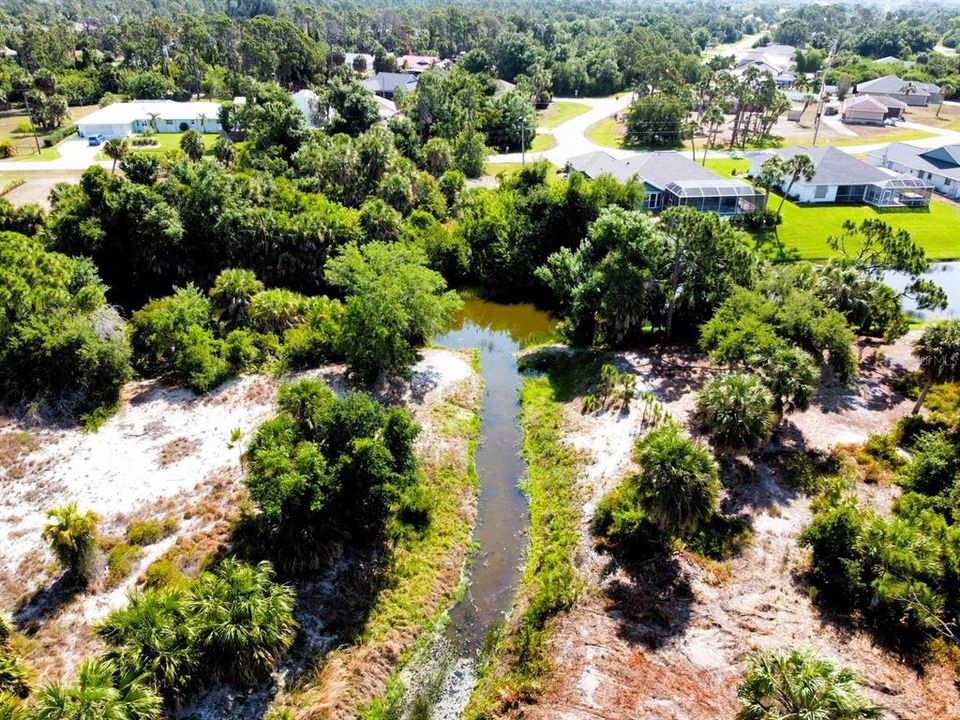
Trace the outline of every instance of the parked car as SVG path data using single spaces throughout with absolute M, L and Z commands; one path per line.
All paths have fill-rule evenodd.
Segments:
M 88 146 L 100 146 L 104 142 L 105 138 L 102 134 L 96 134 L 88 136 Z

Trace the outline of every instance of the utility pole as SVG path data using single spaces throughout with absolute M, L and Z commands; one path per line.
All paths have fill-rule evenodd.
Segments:
M 842 35 L 839 34 L 833 48 L 826 59 L 822 72 L 816 118 L 815 119 L 815 127 L 812 145 L 816 147 L 823 111 L 826 76 L 834 58 L 836 53 L 839 49 Z
M 522 166 L 525 167 L 525 117 L 521 116 L 520 120 L 521 136 Z
M 36 123 L 34 123 L 27 95 L 28 91 L 24 91 L 23 95 L 25 107 L 27 111 L 28 117 L 32 128 L 38 155 L 41 154 L 41 150 L 39 138 L 36 129 Z

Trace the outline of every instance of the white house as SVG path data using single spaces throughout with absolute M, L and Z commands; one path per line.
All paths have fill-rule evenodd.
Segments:
M 318 127 L 317 118 L 318 109 L 317 108 L 318 95 L 313 91 L 309 89 L 303 89 L 291 95 L 292 101 L 304 117 L 308 127 L 313 128 Z
M 179 133 L 189 129 L 204 133 L 219 133 L 221 129 L 218 117 L 220 105 L 214 102 L 179 102 L 164 100 L 139 100 L 131 102 L 114 103 L 98 110 L 76 122 L 81 138 L 99 134 L 108 137 L 125 137 L 142 132 L 149 127 L 161 133 Z
M 868 153 L 868 161 L 875 165 L 915 177 L 930 184 L 940 193 L 951 198 L 960 199 L 960 144 L 942 146 L 930 149 L 921 148 L 910 144 L 899 142 Z
M 823 147 L 792 147 L 779 150 L 750 153 L 751 164 L 747 176 L 760 177 L 763 161 L 775 155 L 787 160 L 798 154 L 808 155 L 815 171 L 809 180 L 801 176 L 791 186 L 789 177 L 784 177 L 780 185 L 785 191 L 789 185 L 788 197 L 795 202 L 803 204 L 840 203 L 863 203 L 879 207 L 927 207 L 932 191 L 930 184 L 918 178 L 870 165 L 835 148 Z

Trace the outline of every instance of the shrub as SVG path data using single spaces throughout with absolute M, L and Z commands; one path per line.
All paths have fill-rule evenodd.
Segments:
M 15 153 L 14 145 L 12 141 L 8 139 L 0 140 L 0 158 L 4 159 L 12 157 Z
M 252 271 L 239 269 L 226 269 L 219 274 L 209 292 L 215 311 L 215 315 L 218 321 L 228 327 L 244 326 L 248 319 L 248 311 L 253 298 L 265 289 L 263 283 L 258 280 Z
M 715 378 L 707 383 L 697 396 L 696 416 L 701 429 L 708 434 L 713 444 L 719 449 L 733 451 L 756 449 L 766 443 L 772 432 L 777 418 L 773 410 L 773 397 L 758 377 L 740 372 Z
M 252 498 L 261 511 L 266 544 L 286 570 L 298 571 L 316 567 L 323 556 L 323 542 L 333 533 L 364 533 L 379 531 L 402 504 L 413 497 L 409 489 L 417 483 L 416 462 L 412 444 L 419 430 L 407 413 L 397 408 L 385 411 L 368 395 L 352 392 L 340 399 L 318 381 L 304 380 L 282 386 L 278 398 L 279 415 L 260 426 L 248 449 L 250 465 L 246 483 Z
M 715 512 L 719 489 L 717 466 L 709 452 L 681 434 L 677 425 L 667 424 L 651 431 L 637 443 L 637 458 L 641 472 L 629 476 L 609 495 L 599 503 L 593 519 L 594 531 L 616 544 L 635 545 L 647 543 L 656 530 L 667 537 L 674 537 L 693 530 Z
M 28 120 L 19 122 L 13 129 L 13 134 L 18 134 L 29 135 L 34 132 L 34 127 L 32 123 Z
M 135 563 L 142 557 L 143 553 L 141 546 L 135 544 L 119 543 L 109 550 L 107 557 L 107 564 L 108 572 L 105 585 L 108 589 L 116 587 L 133 571 Z
M 304 323 L 297 327 L 286 330 L 283 336 L 285 361 L 289 367 L 296 369 L 308 368 L 343 359 L 343 350 L 341 344 L 341 328 L 344 311 L 343 303 L 323 297 L 311 299 L 307 310 Z
M 818 657 L 808 650 L 791 649 L 787 651 L 777 651 L 754 654 L 748 658 L 746 676 L 739 686 L 737 692 L 741 708 L 737 716 L 737 720 L 791 720 L 795 718 L 817 718 L 823 720 L 870 720 L 883 717 L 883 709 L 867 702 L 861 695 L 856 673 L 848 668 L 838 667 L 829 661 Z
M 173 534 L 178 526 L 177 519 L 171 516 L 160 520 L 152 519 L 132 522 L 126 527 L 125 538 L 131 544 L 144 546 L 153 544 Z
M 97 515 L 91 512 L 81 514 L 78 510 L 75 502 L 65 506 L 48 511 L 47 515 L 50 520 L 44 528 L 42 535 L 51 548 L 65 572 L 80 583 L 85 584 L 89 581 L 93 568 L 93 562 L 96 546 L 96 533 Z
M 77 127 L 74 125 L 69 125 L 56 129 L 43 138 L 43 145 L 46 147 L 52 147 L 71 135 L 77 132 Z
M 927 495 L 936 495 L 947 489 L 960 480 L 960 453 L 955 443 L 950 440 L 944 432 L 935 432 L 922 434 L 917 440 L 912 451 L 912 459 L 898 472 L 898 479 L 908 489 Z
M 281 334 L 286 330 L 302 323 L 307 310 L 308 300 L 305 296 L 283 289 L 271 289 L 259 292 L 251 297 L 248 310 L 250 322 L 253 328 L 260 332 Z
M 844 500 L 835 506 L 815 515 L 811 523 L 803 530 L 799 541 L 801 546 L 810 547 L 812 551 L 810 576 L 811 582 L 826 602 L 834 606 L 848 609 L 856 606 L 866 589 L 863 567 L 864 558 L 859 546 L 860 538 L 870 517 L 860 510 L 854 500 Z

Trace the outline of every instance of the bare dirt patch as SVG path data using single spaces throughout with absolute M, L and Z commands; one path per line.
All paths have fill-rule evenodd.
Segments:
M 638 407 L 627 414 L 580 415 L 579 402 L 568 405 L 569 441 L 595 458 L 580 480 L 585 498 L 582 550 L 578 564 L 587 586 L 574 608 L 554 622 L 550 652 L 555 669 L 539 702 L 510 712 L 511 717 L 575 720 L 634 717 L 649 720 L 695 720 L 733 716 L 736 712 L 736 687 L 744 671 L 743 658 L 753 650 L 807 645 L 860 671 L 869 699 L 886 706 L 892 719 L 960 718 L 960 696 L 951 669 L 933 664 L 919 671 L 877 645 L 870 636 L 820 611 L 809 597 L 801 576 L 807 558 L 797 545 L 797 535 L 810 519 L 809 498 L 785 485 L 771 466 L 741 459 L 735 472 L 726 472 L 722 511 L 747 518 L 753 529 L 753 542 L 720 573 L 684 553 L 621 563 L 596 550 L 586 521 L 596 501 L 630 469 L 633 439 L 641 433 Z M 811 409 L 794 419 L 786 440 L 826 448 L 843 441 L 862 442 L 870 432 L 885 432 L 911 405 L 891 390 L 885 381 L 902 368 L 913 369 L 909 337 L 881 349 L 887 360 L 866 368 L 851 389 L 827 385 Z M 638 373 L 638 390 L 653 391 L 680 421 L 687 421 L 697 387 L 714 372 L 705 358 L 660 351 L 623 354 L 617 363 Z M 896 490 L 882 484 L 858 488 L 880 508 L 889 504 Z
M 123 392 L 123 406 L 93 434 L 77 428 L 35 427 L 9 417 L 0 419 L 0 610 L 11 612 L 18 627 L 28 635 L 24 655 L 38 682 L 68 678 L 79 659 L 99 647 L 90 627 L 112 609 L 125 604 L 127 594 L 156 560 L 167 559 L 176 571 L 195 576 L 204 560 L 223 546 L 243 497 L 242 452 L 254 429 L 275 412 L 274 402 L 280 379 L 249 374 L 232 380 L 204 397 L 154 381 L 131 382 Z M 101 536 L 122 537 L 130 520 L 176 519 L 175 533 L 145 547 L 128 576 L 110 591 L 103 586 L 103 572 L 87 592 L 76 594 L 63 587 L 53 557 L 40 538 L 48 509 L 76 500 L 80 510 L 97 512 Z M 426 406 L 455 391 L 455 386 L 474 375 L 466 357 L 443 350 L 427 350 L 414 370 L 413 380 L 384 389 L 385 394 L 411 403 L 419 421 L 418 405 Z M 343 368 L 333 367 L 296 375 L 321 377 L 337 390 L 344 387 Z M 235 428 L 243 435 L 239 442 L 231 442 Z M 437 451 L 428 444 L 420 448 L 429 453 Z M 325 581 L 329 600 L 333 585 Z

